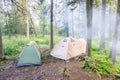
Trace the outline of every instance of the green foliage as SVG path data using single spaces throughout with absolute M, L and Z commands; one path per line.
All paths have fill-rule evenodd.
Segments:
M 63 37 L 54 36 L 54 45 L 60 41 Z
M 108 56 L 110 52 L 110 46 L 111 48 L 110 43 L 111 42 L 106 41 L 105 44 L 106 42 L 105 47 L 106 45 L 105 49 L 100 49 L 99 46 L 99 40 L 98 39 L 94 37 L 92 41 L 92 50 L 91 48 L 92 52 L 92 56 L 85 60 L 89 61 L 88 62 L 88 64 L 89 65 L 85 66 L 85 70 L 89 72 L 91 71 L 95 71 L 100 74 L 102 75 L 111 74 L 120 74 L 120 69 L 119 65 L 120 67 L 120 62 L 118 61 L 116 61 L 115 65 L 112 65 L 110 59 L 109 60 Z M 118 58 L 117 60 L 119 60 Z
M 93 55 L 90 60 L 90 63 L 91 61 L 93 65 L 100 74 L 108 74 L 112 73 L 111 68 L 111 66 L 110 61 L 106 55 Z
M 112 65 L 110 60 L 107 55 L 103 54 L 97 54 L 93 53 L 93 55 L 87 59 L 89 65 L 87 66 L 85 66 L 85 70 L 89 72 L 93 71 L 97 72 L 102 75 L 113 74 L 120 74 L 120 63 L 116 63 L 115 65 Z
M 95 0 L 94 3 L 95 8 L 96 7 L 100 7 L 102 3 L 102 0 Z
M 10 40 L 8 37 L 4 36 L 3 37 L 3 45 L 4 55 L 8 57 L 15 57 L 21 52 L 25 45 L 29 43 L 29 41 L 35 41 L 38 45 L 39 46 L 48 46 L 49 48 L 49 37 L 48 36 L 42 37 L 40 37 L 30 36 L 30 40 L 27 40 L 27 38 L 23 36 L 18 35 L 20 36 L 18 37 L 16 37 L 12 36 Z M 55 38 L 54 43 L 55 41 L 55 45 L 61 38 L 61 37 L 56 36 L 53 38 Z
M 105 54 L 106 52 L 106 50 L 104 49 L 100 49 L 98 44 L 99 44 L 98 40 L 94 39 L 96 40 L 93 40 L 92 45 L 92 52 L 94 52 L 98 54 Z
M 112 69 L 114 73 L 115 74 L 119 74 L 120 76 L 120 60 L 119 62 L 120 58 L 120 56 L 118 59 L 118 56 L 116 62 L 113 66 Z
M 78 0 L 70 0 L 67 4 L 68 6 L 71 5 L 73 6 L 74 5 L 80 1 Z
M 85 68 L 86 71 L 91 72 L 92 71 L 92 67 L 88 65 L 86 65 Z
M 115 12 L 117 7 L 116 8 L 117 2 L 117 0 L 110 0 L 106 1 L 108 2 L 110 6 L 109 7 L 111 12 Z
M 59 36 L 66 36 L 66 38 L 69 33 L 68 28 L 69 27 L 65 27 L 62 29 L 60 29 L 58 33 L 59 33 Z
M 3 45 L 4 55 L 10 56 L 15 55 L 19 53 L 20 53 L 20 52 L 24 45 L 25 46 L 28 42 L 28 41 L 24 39 L 17 38 L 13 37 L 10 39 L 9 39 L 5 37 L 3 37 Z
M 8 45 L 4 47 L 4 51 L 5 55 L 9 55 L 16 54 L 20 51 L 17 49 L 17 46 L 12 44 L 8 44 Z
M 65 77 L 70 77 L 71 75 L 70 69 L 69 71 L 67 68 L 61 68 L 57 71 Z
M 92 44 L 92 51 L 93 53 L 102 54 L 108 54 L 110 51 L 110 46 L 111 48 L 110 43 L 111 42 L 106 41 L 105 44 L 106 42 L 105 47 L 104 49 L 100 49 L 99 44 L 99 40 L 97 39 L 93 39 Z

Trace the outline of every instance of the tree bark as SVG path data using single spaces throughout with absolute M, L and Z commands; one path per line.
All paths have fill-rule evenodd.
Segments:
M 86 66 L 90 66 L 87 59 L 89 59 L 87 58 L 91 56 L 91 49 L 92 35 L 92 10 L 93 4 L 93 0 L 87 0 L 86 5 L 87 19 L 87 41 L 86 52 L 88 57 L 86 58 L 85 63 L 83 68 L 88 67 Z
M 115 63 L 117 50 L 118 36 L 120 25 L 120 0 L 118 0 L 117 9 L 116 23 L 115 29 L 114 38 L 112 44 L 110 56 L 112 63 L 113 65 Z
M 28 0 L 26 0 L 26 19 L 27 17 L 26 21 L 27 31 L 27 38 L 29 41 L 29 24 L 28 11 Z
M 51 0 L 51 7 L 50 14 L 51 12 L 50 17 L 50 49 L 54 48 L 53 47 L 53 0 Z
M 93 0 L 87 0 L 86 5 L 87 19 L 87 46 L 86 50 L 87 48 L 86 52 L 87 50 L 87 55 L 90 56 L 91 56 L 91 48 L 92 34 L 92 10 L 93 4 Z
M 26 36 L 29 41 L 29 23 L 28 10 L 28 0 L 22 0 L 22 4 L 24 9 L 25 14 L 24 18 L 25 17 L 24 19 L 26 28 Z
M 100 48 L 105 48 L 105 25 L 106 27 L 105 22 L 106 17 L 105 19 L 106 15 L 105 17 L 106 9 L 106 0 L 102 0 L 102 13 L 101 26 L 101 33 L 100 44 Z
M 74 19 L 73 21 L 74 18 L 74 14 L 72 9 L 72 35 L 74 38 Z
M 3 49 L 2 42 L 2 38 L 1 27 L 0 30 L 0 58 L 3 58 Z
M 65 14 L 64 18 L 65 22 L 64 20 L 65 24 L 66 33 L 66 37 L 69 37 L 69 30 L 68 19 L 68 15 L 69 17 L 68 12 L 68 8 L 67 4 L 68 0 L 65 0 L 64 5 L 65 3 Z
M 111 25 L 112 21 L 111 14 L 112 13 L 111 9 L 112 3 L 110 1 L 109 6 L 109 31 L 108 29 L 109 32 L 108 37 L 109 35 L 109 40 L 113 39 L 112 38 L 112 23 Z
M 34 23 L 32 18 L 29 13 L 30 22 L 33 29 L 33 32 L 35 35 L 36 38 L 38 35 L 34 25 Z
M 8 5 L 6 1 L 4 0 L 4 6 L 6 6 L 7 11 L 4 11 L 5 21 L 7 30 L 7 34 L 9 39 L 11 38 L 11 33 L 9 23 L 9 18 L 10 16 L 7 5 Z

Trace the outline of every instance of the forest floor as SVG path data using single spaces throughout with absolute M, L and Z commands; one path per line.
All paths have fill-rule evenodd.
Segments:
M 1 66 L 0 64 L 0 80 L 100 80 L 100 76 L 99 76 L 94 72 L 89 72 L 85 71 L 82 67 L 84 66 L 84 61 L 79 61 L 76 59 L 68 60 L 70 61 L 66 63 L 62 60 L 57 59 L 51 56 L 50 55 L 50 50 L 45 47 L 39 47 L 41 48 L 42 58 L 42 65 L 40 66 L 34 66 L 26 67 L 16 68 L 17 59 L 4 60 L 2 64 Z M 70 77 L 66 77 L 62 75 L 59 71 L 64 68 L 66 68 L 68 71 L 69 69 Z M 102 75 L 101 80 L 115 80 L 111 77 L 105 76 L 103 77 Z

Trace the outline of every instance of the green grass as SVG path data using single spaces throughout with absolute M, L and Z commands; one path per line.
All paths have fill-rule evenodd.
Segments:
M 92 51 L 96 52 L 98 54 L 102 54 L 100 53 L 104 54 L 108 54 L 110 51 L 111 43 L 108 41 L 104 42 L 107 44 L 105 44 L 105 48 L 104 49 L 100 49 L 100 40 L 99 40 L 96 38 L 95 37 L 92 41 Z
M 85 67 L 85 70 L 89 72 L 93 71 L 97 71 L 98 73 L 102 75 L 113 74 L 113 75 L 116 74 L 120 74 L 120 62 L 118 58 L 116 62 L 114 65 L 112 65 L 110 60 L 106 54 L 99 54 L 93 53 L 92 56 L 87 59 L 89 65 Z
M 3 48 L 5 57 L 12 58 L 16 58 L 18 55 L 22 50 L 25 46 L 27 44 L 31 41 L 35 41 L 36 42 L 38 46 L 45 46 L 49 47 L 50 43 L 50 39 L 49 36 L 42 37 L 38 37 L 32 36 L 31 35 L 30 40 L 26 40 L 28 39 L 24 36 L 15 37 L 13 36 L 9 39 L 8 37 L 4 36 L 3 37 Z M 59 37 L 55 36 L 54 39 L 54 45 L 63 37 Z
M 96 70 L 99 74 L 103 75 L 110 74 L 120 74 L 120 62 L 119 59 L 120 61 L 120 56 L 117 57 L 116 62 L 113 66 L 111 63 L 111 60 L 109 59 L 110 49 L 111 46 L 109 41 L 106 41 L 105 48 L 106 49 L 100 49 L 99 46 L 99 40 L 95 38 L 92 40 L 92 50 L 91 48 L 92 53 L 91 58 L 90 56 L 87 60 L 89 64 L 89 65 L 85 67 L 85 70 L 89 72 L 94 71 Z
M 117 57 L 117 61 L 116 61 L 115 65 L 111 65 L 110 59 L 108 57 L 110 49 L 110 45 L 109 44 L 111 43 L 107 42 L 106 43 L 106 48 L 104 49 L 99 49 L 99 41 L 97 39 L 93 39 L 92 44 L 92 55 L 89 59 L 88 57 L 88 61 L 90 64 L 90 66 L 88 66 L 84 69 L 88 71 L 93 71 L 93 69 L 96 69 L 99 73 L 103 75 L 106 74 L 120 74 L 120 57 Z M 49 36 L 41 37 L 36 37 L 32 36 L 31 35 L 30 40 L 27 40 L 25 36 L 14 37 L 14 36 L 9 39 L 8 37 L 4 36 L 3 37 L 3 48 L 5 57 L 10 58 L 17 58 L 20 53 L 25 46 L 27 44 L 31 41 L 35 41 L 36 42 L 38 46 L 45 46 L 49 47 L 50 43 L 50 38 Z M 64 37 L 62 37 L 54 36 L 54 45 L 60 40 Z

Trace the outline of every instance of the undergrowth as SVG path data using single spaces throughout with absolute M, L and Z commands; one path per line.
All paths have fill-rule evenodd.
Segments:
M 29 41 L 28 39 L 27 41 L 27 38 L 23 36 L 21 36 L 17 37 L 13 36 L 9 39 L 8 37 L 4 36 L 3 37 L 3 48 L 4 56 L 7 57 L 12 58 L 16 58 L 18 55 L 27 44 L 31 41 L 35 41 L 36 42 L 38 46 L 48 46 L 49 47 L 50 42 L 49 44 L 50 40 L 49 42 L 50 38 L 47 36 L 43 37 L 39 37 L 31 36 Z M 54 39 L 55 37 L 54 44 L 55 44 L 62 38 L 60 37 L 55 36 Z
M 99 54 L 93 54 L 92 56 L 87 59 L 88 64 L 89 65 L 85 66 L 85 70 L 89 72 L 93 71 L 97 72 L 102 75 L 113 74 L 113 75 L 120 74 L 120 62 L 117 62 L 113 65 L 112 65 L 110 60 L 107 55 Z
M 116 62 L 113 66 L 111 63 L 111 61 L 109 57 L 110 49 L 110 44 L 109 46 L 107 42 L 106 46 L 108 46 L 104 49 L 99 49 L 99 46 L 97 41 L 94 41 L 92 44 L 92 53 L 91 57 L 86 58 L 86 62 L 89 64 L 84 67 L 86 71 L 90 72 L 93 71 L 94 71 L 100 74 L 101 75 L 106 75 L 111 74 L 115 75 L 116 74 L 120 74 L 120 63 L 119 58 L 120 60 L 119 56 L 116 60 Z

